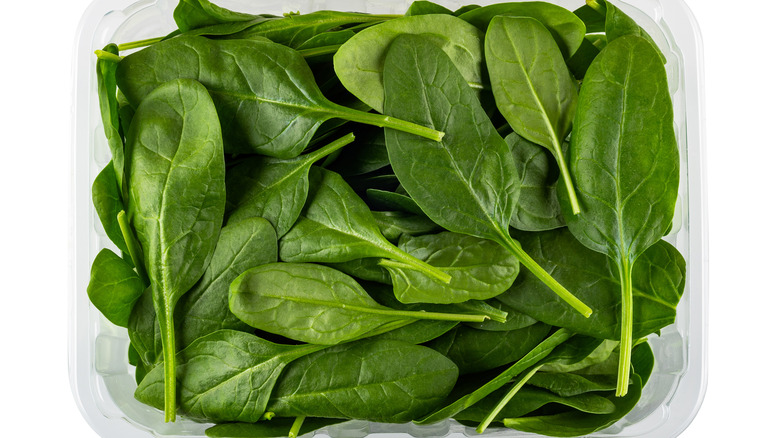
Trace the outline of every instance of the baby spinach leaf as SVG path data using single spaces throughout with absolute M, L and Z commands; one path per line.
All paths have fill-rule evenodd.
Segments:
M 315 49 L 327 48 L 328 47 L 339 46 L 345 43 L 355 35 L 354 31 L 350 29 L 345 29 L 341 30 L 336 30 L 320 33 L 309 38 L 295 48 L 301 53 Z
M 285 366 L 297 358 L 319 351 L 326 347 L 313 345 L 284 345 L 271 343 L 252 334 L 229 330 L 220 330 L 198 339 L 177 354 L 178 394 L 180 412 L 194 418 L 218 422 L 225 421 L 255 422 L 260 420 L 278 378 Z M 161 409 L 164 403 L 164 370 L 161 364 L 150 371 L 136 389 L 135 396 L 139 401 Z
M 446 397 L 455 383 L 458 373 L 457 368 L 450 360 L 431 349 L 396 341 L 371 339 L 337 346 L 301 358 L 290 364 L 279 379 L 267 409 L 279 416 L 288 417 L 303 415 L 318 417 L 357 419 L 390 423 L 402 423 L 407 422 L 431 410 Z
M 338 157 L 331 163 L 324 166 L 331 170 L 336 172 L 345 177 L 367 174 L 389 166 L 389 161 L 385 144 L 384 130 L 371 127 L 367 129 L 361 129 L 356 132 L 356 141 L 341 150 Z
M 582 20 L 586 27 L 586 31 L 588 34 L 605 32 L 605 16 L 603 14 L 587 4 L 573 11 L 576 16 Z M 598 5 L 591 1 L 590 4 Z
M 212 438 L 288 438 L 288 434 L 293 425 L 295 418 L 280 418 L 276 417 L 271 420 L 262 421 L 254 423 L 224 423 L 213 426 L 205 431 L 207 437 Z M 307 418 L 298 432 L 299 436 L 345 421 L 341 419 L 312 418 Z
M 111 163 L 114 171 L 114 175 L 118 185 L 120 194 L 125 193 L 125 162 L 124 139 L 121 133 L 121 127 L 119 119 L 119 104 L 117 100 L 117 74 L 118 64 L 115 60 L 103 58 L 99 56 L 97 62 L 97 76 L 98 98 L 103 128 L 112 157 Z M 114 44 L 108 44 L 102 51 L 118 56 L 118 47 Z
M 182 299 L 176 309 L 175 319 L 179 335 L 178 342 L 185 347 L 200 337 L 221 329 L 251 331 L 251 328 L 242 322 L 230 312 L 228 302 L 230 286 L 231 282 L 245 271 L 253 267 L 277 261 L 277 239 L 273 228 L 267 220 L 260 218 L 249 218 L 226 225 L 220 233 L 212 259 L 201 279 Z
M 577 52 L 570 58 L 566 61 L 567 65 L 574 76 L 578 80 L 582 80 L 593 61 L 600 52 L 602 48 L 606 46 L 606 37 L 603 35 L 587 35 Z
M 425 275 L 406 268 L 388 260 L 382 260 L 379 264 L 389 271 L 393 283 L 395 296 L 401 303 L 438 303 L 443 304 L 458 303 L 470 300 L 482 300 L 494 297 L 504 292 L 511 286 L 519 271 L 519 262 L 508 250 L 495 242 L 466 235 L 448 232 L 443 232 L 438 234 L 415 237 L 402 237 L 398 247 L 416 258 L 438 268 L 452 277 L 450 284 L 443 284 Z
M 616 387 L 615 382 L 614 375 L 581 375 L 573 373 L 539 372 L 528 380 L 528 385 L 542 388 L 562 397 L 571 397 L 591 392 L 614 391 Z M 504 415 L 508 417 L 521 416 L 507 413 Z
M 383 259 L 373 257 L 351 260 L 346 262 L 336 263 L 326 263 L 325 265 L 334 268 L 351 276 L 357 279 L 387 284 L 392 284 L 392 280 L 389 273 L 378 263 Z
M 412 2 L 405 15 L 408 16 L 422 15 L 435 14 L 444 14 L 453 15 L 453 11 L 450 10 L 445 7 L 435 3 L 429 1 L 423 0 L 419 0 Z
M 401 193 L 375 189 L 366 189 L 366 197 L 368 205 L 377 210 L 401 211 L 419 216 L 425 216 L 425 214 L 415 202 L 408 196 Z
M 468 12 L 482 7 L 481 5 L 472 4 L 470 5 L 466 5 L 459 8 L 453 12 L 454 17 L 455 16 L 460 16 Z
M 165 420 L 175 420 L 176 392 L 176 356 L 174 321 L 174 308 L 180 297 L 196 283 L 206 269 L 217 242 L 225 204 L 225 172 L 224 155 L 216 110 L 205 88 L 195 81 L 183 79 L 169 82 L 150 93 L 139 106 L 128 133 L 127 147 L 129 167 L 129 212 L 141 245 L 152 288 L 155 308 L 161 330 L 165 370 Z
M 597 394 L 587 393 L 564 397 L 546 390 L 530 387 L 525 387 L 516 394 L 512 398 L 503 409 L 501 413 L 501 418 L 516 418 L 523 417 L 549 404 L 555 404 L 569 407 L 577 411 L 592 414 L 612 414 L 616 409 L 615 404 L 607 398 Z M 455 420 L 479 423 L 490 413 L 492 409 L 500 400 L 501 394 L 497 391 L 468 409 L 456 415 Z
M 549 324 L 570 329 L 579 333 L 606 339 L 620 339 L 620 323 L 621 291 L 619 270 L 609 257 L 586 248 L 565 228 L 541 233 L 519 233 L 515 235 L 530 255 L 564 285 L 580 290 L 581 297 L 592 305 L 594 313 L 590 318 L 584 318 L 556 297 L 551 299 L 543 294 L 545 286 L 532 276 L 521 272 L 512 288 L 497 298 L 502 302 Z M 662 240 L 647 249 L 636 261 L 633 268 L 632 294 L 634 311 L 633 324 L 633 337 L 637 339 L 647 336 L 674 322 L 678 303 L 685 287 L 685 260 L 673 246 Z
M 334 65 L 336 73 L 346 89 L 376 110 L 384 113 L 385 88 L 383 88 L 383 69 L 386 55 L 391 44 L 399 35 L 410 34 L 419 35 L 443 50 L 452 61 L 469 86 L 483 90 L 488 79 L 483 76 L 483 51 L 482 34 L 477 28 L 451 15 L 435 14 L 428 15 L 412 16 L 391 20 L 362 31 L 341 47 L 334 57 Z
M 229 223 L 249 217 L 261 217 L 267 219 L 274 227 L 278 236 L 283 236 L 293 226 L 305 205 L 309 190 L 309 170 L 314 163 L 343 147 L 354 139 L 354 135 L 349 134 L 309 154 L 286 160 L 267 157 L 252 157 L 230 169 L 226 182 Z
M 655 48 L 643 38 L 629 35 L 611 42 L 595 59 L 583 82 L 569 151 L 572 176 L 584 211 L 575 217 L 565 210 L 566 221 L 573 235 L 588 248 L 609 256 L 617 265 L 622 288 L 621 343 L 621 370 L 618 382 L 618 395 L 626 395 L 630 373 L 630 354 L 632 345 L 633 307 L 632 266 L 642 253 L 662 238 L 673 219 L 679 182 L 679 154 L 674 132 L 673 107 L 668 88 L 665 67 Z M 567 197 L 562 195 L 563 189 L 559 184 L 559 200 L 566 203 Z
M 383 236 L 391 242 L 397 243 L 402 235 L 416 236 L 436 232 L 442 230 L 439 226 L 426 217 L 395 211 L 374 211 L 372 214 Z
M 642 388 L 648 377 L 633 372 L 630 379 L 630 384 L 627 395 L 621 397 L 611 396 L 607 397 L 615 406 L 614 412 L 607 414 L 590 414 L 575 410 L 551 415 L 529 416 L 518 418 L 505 418 L 503 422 L 505 426 L 525 432 L 540 433 L 551 436 L 568 437 L 577 437 L 587 435 L 610 426 L 623 417 L 636 406 L 641 396 Z M 652 370 L 652 353 L 646 342 L 634 347 L 633 359 L 636 369 L 642 368 L 647 369 L 647 364 Z
M 132 346 L 137 352 L 144 367 L 151 369 L 157 364 L 162 361 L 162 338 L 159 324 L 156 317 L 154 303 L 153 293 L 151 287 L 147 287 L 135 304 L 130 315 L 128 322 L 128 335 Z
M 117 215 L 125 208 L 122 199 L 114 170 L 113 164 L 109 163 L 98 175 L 95 179 L 92 186 L 92 201 L 101 223 L 106 234 L 122 253 L 128 253 L 128 248 L 123 236 L 121 228 L 117 219 Z
M 326 120 L 337 118 L 380 126 L 394 126 L 402 130 L 406 129 L 440 140 L 441 133 L 382 115 L 362 112 L 330 102 L 321 93 L 305 60 L 294 50 L 276 43 L 246 40 L 211 40 L 196 36 L 180 36 L 154 45 L 126 57 L 119 63 L 117 78 L 120 88 L 132 104 L 137 105 L 145 96 L 162 83 L 172 79 L 185 78 L 198 80 L 209 90 L 219 114 L 227 153 L 258 153 L 279 158 L 293 158 L 300 154 L 308 144 L 318 127 Z
M 559 346 L 571 338 L 574 334 L 564 329 L 559 329 L 541 342 L 522 358 L 510 367 L 480 386 L 474 388 L 472 384 L 466 391 L 453 392 L 446 401 L 446 405 L 414 421 L 417 424 L 432 424 L 449 418 L 470 407 L 510 382 L 517 376 L 547 357 Z
M 359 24 L 370 24 L 379 23 L 398 16 L 334 11 L 318 11 L 306 14 L 290 14 L 281 19 L 265 21 L 236 34 L 230 36 L 230 38 L 245 39 L 266 38 L 274 42 L 293 48 L 298 48 L 304 43 L 317 35 L 340 27 Z
M 509 148 L 496 131 L 477 99 L 446 54 L 426 39 L 413 35 L 402 35 L 395 40 L 388 53 L 384 73 L 386 96 L 385 109 L 388 114 L 401 114 L 426 126 L 435 126 L 447 133 L 440 143 L 424 141 L 391 129 L 386 129 L 386 141 L 390 160 L 394 171 L 402 185 L 431 220 L 451 231 L 495 241 L 513 253 L 521 263 L 538 276 L 555 292 L 584 314 L 589 314 L 590 310 L 533 261 L 509 235 L 509 222 L 515 208 L 518 188 L 520 183 Z
M 507 314 L 505 322 L 500 322 L 493 320 L 487 320 L 481 323 L 467 323 L 468 326 L 479 330 L 498 331 L 518 330 L 535 324 L 538 321 L 527 315 L 524 314 L 494 298 L 484 302 Z
M 665 56 L 650 35 L 629 16 L 610 2 L 605 0 L 587 0 L 587 5 L 601 15 L 604 21 L 604 30 L 608 42 L 611 42 L 623 36 L 631 35 L 643 38 L 654 48 L 664 64 L 666 61 Z M 591 18 L 595 21 L 595 17 Z
M 128 263 L 109 249 L 102 249 L 98 254 L 92 264 L 89 283 L 87 287 L 87 293 L 92 304 L 110 321 L 114 324 L 121 327 L 127 327 L 131 312 L 133 307 L 144 291 L 144 285 L 142 280 Z
M 250 269 L 238 277 L 231 285 L 229 302 L 231 311 L 241 320 L 255 328 L 296 340 L 316 344 L 334 344 L 360 338 L 369 333 L 373 335 L 408 324 L 420 319 L 455 321 L 482 321 L 486 316 L 394 310 L 376 303 L 354 279 L 332 268 L 311 264 L 287 263 L 273 263 Z
M 561 178 L 567 189 L 574 215 L 579 213 L 579 207 L 561 145 L 571 128 L 575 110 L 577 106 L 577 84 L 569 72 L 565 60 L 548 30 L 538 21 L 532 18 L 499 16 L 492 20 L 486 34 L 485 43 L 485 56 L 497 107 L 515 132 L 534 143 L 543 146 L 553 153 L 561 173 Z
M 527 231 L 541 231 L 558 228 L 565 225 L 557 197 L 556 190 L 559 172 L 554 164 L 555 160 L 548 150 L 532 143 L 515 133 L 511 133 L 505 139 L 510 149 L 519 173 L 520 181 L 517 197 L 517 206 L 509 224 L 514 228 Z
M 447 283 L 451 280 L 449 275 L 411 256 L 388 242 L 381 233 L 369 209 L 339 175 L 323 169 L 315 168 L 322 176 L 321 183 L 313 193 L 297 223 L 280 241 L 280 258 L 286 262 L 309 262 L 338 263 L 368 257 L 382 257 L 391 259 L 419 272 Z
M 424 344 L 440 337 L 451 330 L 458 325 L 458 322 L 446 321 L 421 320 L 394 330 L 383 333 L 373 337 L 370 339 L 383 339 L 400 341 L 411 344 Z
M 566 58 L 575 53 L 584 37 L 586 30 L 584 23 L 574 14 L 566 9 L 550 3 L 531 1 L 527 2 L 521 2 L 501 3 L 485 6 L 472 10 L 460 15 L 461 19 L 470 23 L 487 33 L 490 22 L 497 16 L 517 17 L 525 17 L 537 20 L 545 26 L 552 35 L 564 56 Z
M 465 326 L 459 326 L 453 330 L 429 343 L 427 346 L 445 355 L 457 365 L 461 375 L 475 373 L 496 368 L 518 360 L 527 354 L 542 341 L 546 338 L 551 328 L 541 322 L 525 328 L 507 331 L 490 331 L 480 330 Z
M 236 12 L 220 7 L 207 0 L 179 0 L 178 4 L 174 10 L 173 17 L 180 31 L 185 32 L 193 29 L 217 24 L 249 21 L 258 18 L 254 15 Z

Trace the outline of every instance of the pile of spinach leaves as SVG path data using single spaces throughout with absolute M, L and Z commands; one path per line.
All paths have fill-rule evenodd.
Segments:
M 663 53 L 642 28 L 607 0 L 591 0 L 573 12 L 545 2 L 519 2 L 449 9 L 427 1 L 415 1 L 404 16 L 332 11 L 255 15 L 231 11 L 204 0 L 180 0 L 173 17 L 178 29 L 163 37 L 105 47 L 97 52 L 98 102 L 112 159 L 93 181 L 93 203 L 103 228 L 118 252 L 103 248 L 94 260 L 87 292 L 93 305 L 112 323 L 128 329 L 130 363 L 136 367 L 136 399 L 163 411 L 166 422 L 179 415 L 216 424 L 206 431 L 209 437 L 291 437 L 349 420 L 427 424 L 453 419 L 480 432 L 494 426 L 553 436 L 582 436 L 611 426 L 635 407 L 653 370 L 654 358 L 646 339 L 672 323 L 685 285 L 685 259 L 663 237 L 670 232 L 676 204 L 680 169 Z

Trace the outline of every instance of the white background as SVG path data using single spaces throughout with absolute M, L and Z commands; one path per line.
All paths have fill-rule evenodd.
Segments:
M 701 413 L 682 437 L 778 437 L 778 346 L 777 328 L 780 324 L 780 289 L 777 278 L 780 271 L 778 214 L 780 167 L 780 142 L 776 131 L 780 124 L 780 71 L 778 67 L 778 24 L 780 3 L 767 0 L 687 0 L 701 25 L 705 45 L 707 150 L 709 155 L 710 251 L 711 258 L 709 387 Z M 71 61 L 77 23 L 89 0 L 3 1 L 0 61 L 0 171 L 0 271 L 2 275 L 0 367 L 3 436 L 54 437 L 96 437 L 80 415 L 69 389 L 67 363 L 67 224 L 72 82 Z

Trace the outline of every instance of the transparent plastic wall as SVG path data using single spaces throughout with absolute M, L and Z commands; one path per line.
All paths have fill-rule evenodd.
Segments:
M 127 363 L 128 339 L 126 330 L 112 325 L 89 303 L 86 292 L 91 262 L 101 248 L 113 246 L 104 233 L 91 202 L 90 190 L 93 179 L 111 158 L 101 124 L 97 98 L 94 51 L 111 42 L 127 42 L 166 35 L 176 27 L 171 15 L 177 0 L 96 0 L 82 17 L 75 55 L 75 72 L 72 172 L 71 256 L 69 362 L 72 389 L 84 417 L 101 436 L 115 438 L 159 436 L 164 437 L 199 437 L 209 425 L 180 419 L 173 423 L 163 423 L 161 413 L 134 400 L 134 368 Z M 675 109 L 675 122 L 681 154 L 681 179 L 680 196 L 672 233 L 666 238 L 679 249 L 688 263 L 686 290 L 679 306 L 677 322 L 649 340 L 656 357 L 656 366 L 637 407 L 625 419 L 592 437 L 676 437 L 692 421 L 701 403 L 706 388 L 707 302 L 707 221 L 702 102 L 701 42 L 697 24 L 682 0 L 613 1 L 651 34 L 667 58 L 667 71 Z M 324 9 L 403 14 L 411 1 L 375 0 L 333 0 L 287 1 L 217 0 L 218 5 L 237 11 L 279 14 L 292 11 L 308 12 Z M 315 432 L 336 437 L 357 438 L 376 433 L 406 434 L 417 437 L 472 436 L 475 432 L 451 421 L 429 426 L 375 424 L 361 421 L 352 421 Z M 492 429 L 480 436 L 490 437 L 531 436 L 516 431 Z M 439 0 L 440 5 L 453 9 L 470 3 L 488 4 L 497 2 Z M 572 10 L 582 6 L 583 1 L 549 0 Z

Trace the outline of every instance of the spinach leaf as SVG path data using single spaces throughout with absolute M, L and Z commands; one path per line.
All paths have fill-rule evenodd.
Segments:
M 385 144 L 384 130 L 371 127 L 371 128 L 358 130 L 355 134 L 356 136 L 356 141 L 339 151 L 339 156 L 333 162 L 325 166 L 330 170 L 334 171 L 345 177 L 361 175 L 367 174 L 389 166 L 389 161 Z
M 494 298 L 484 302 L 507 314 L 505 322 L 499 322 L 495 320 L 489 320 L 479 323 L 467 323 L 467 326 L 481 330 L 494 331 L 501 331 L 516 330 L 531 326 L 537 322 L 535 319 L 509 306 Z
M 309 170 L 313 164 L 354 140 L 354 135 L 349 134 L 311 153 L 287 160 L 265 157 L 252 157 L 230 169 L 226 180 L 227 198 L 227 215 L 230 223 L 250 217 L 261 217 L 267 219 L 274 227 L 278 236 L 283 236 L 293 226 L 305 205 L 309 190 Z
M 92 304 L 110 321 L 114 324 L 121 327 L 127 327 L 131 312 L 136 302 L 143 293 L 144 289 L 143 281 L 128 263 L 109 249 L 102 249 L 98 254 L 92 264 L 89 283 L 87 287 L 87 293 Z
M 632 341 L 633 307 L 632 268 L 638 257 L 664 236 L 673 219 L 679 182 L 679 154 L 674 132 L 673 107 L 668 88 L 665 67 L 655 48 L 643 38 L 628 35 L 611 42 L 595 59 L 583 82 L 569 150 L 572 175 L 583 210 L 580 215 L 574 216 L 564 209 L 567 224 L 573 234 L 584 246 L 608 256 L 617 264 L 622 291 L 621 338 L 621 371 L 619 375 L 617 395 L 625 395 L 628 390 Z M 559 184 L 559 199 L 562 203 L 567 201 Z
M 470 300 L 482 300 L 494 297 L 504 292 L 511 286 L 519 271 L 519 262 L 508 250 L 495 242 L 466 235 L 448 232 L 443 232 L 438 234 L 415 237 L 402 237 L 399 243 L 399 248 L 416 258 L 436 267 L 452 277 L 450 284 L 444 284 L 389 260 L 380 261 L 379 264 L 389 271 L 393 283 L 395 296 L 401 303 L 438 303 L 443 304 L 458 303 Z
M 385 57 L 392 42 L 400 35 L 410 34 L 419 35 L 443 50 L 457 67 L 458 71 L 469 85 L 477 89 L 483 89 L 487 80 L 483 76 L 483 52 L 482 33 L 475 27 L 451 15 L 435 14 L 404 17 L 386 22 L 362 31 L 341 47 L 334 57 L 334 65 L 336 73 L 346 89 L 377 111 L 385 113 L 384 108 L 386 91 L 383 87 L 383 67 L 386 61 Z
M 614 391 L 616 387 L 615 382 L 614 375 L 581 375 L 573 373 L 539 372 L 529 379 L 528 384 L 535 387 L 542 388 L 562 397 L 572 397 L 591 392 Z M 516 415 L 506 414 L 507 417 L 512 417 Z
M 137 105 L 145 96 L 162 83 L 176 78 L 188 78 L 198 80 L 210 91 L 220 117 L 227 153 L 258 153 L 279 158 L 292 158 L 300 154 L 308 144 L 320 124 L 329 119 L 337 118 L 380 126 L 390 126 L 413 131 L 439 140 L 442 134 L 435 131 L 385 116 L 362 112 L 330 102 L 321 93 L 305 60 L 294 50 L 276 43 L 246 40 L 211 40 L 196 36 L 180 36 L 154 45 L 126 57 L 118 64 L 117 79 L 120 88 L 132 104 Z
M 426 126 L 435 126 L 447 133 L 442 142 L 436 143 L 419 139 L 391 129 L 386 129 L 386 142 L 392 167 L 402 185 L 431 220 L 451 231 L 495 241 L 513 253 L 519 261 L 547 284 L 556 293 L 585 315 L 590 314 L 590 309 L 559 284 L 521 249 L 519 244 L 509 236 L 508 227 L 515 205 L 519 180 L 509 148 L 496 131 L 474 94 L 446 54 L 424 38 L 413 35 L 404 35 L 397 38 L 389 50 L 385 64 L 386 113 L 401 114 Z
M 532 18 L 499 16 L 492 20 L 487 31 L 485 41 L 485 56 L 497 107 L 515 132 L 534 143 L 545 147 L 554 155 L 561 173 L 561 178 L 566 187 L 574 215 L 579 214 L 580 210 L 561 144 L 570 131 L 577 103 L 577 84 L 569 72 L 564 59 L 549 31 L 538 21 Z
M 459 326 L 453 330 L 429 343 L 427 346 L 445 355 L 457 365 L 461 375 L 475 373 L 496 368 L 518 360 L 527 354 L 543 340 L 549 333 L 551 327 L 541 322 L 525 328 L 507 331 L 486 331 L 464 326 Z
M 568 230 L 561 229 L 540 233 L 519 233 L 515 235 L 527 251 L 536 260 L 560 282 L 569 287 L 588 285 L 581 289 L 581 297 L 593 306 L 594 314 L 589 318 L 584 318 L 556 297 L 551 299 L 543 294 L 545 286 L 532 276 L 521 273 L 513 286 L 497 299 L 502 302 L 548 324 L 567 328 L 578 333 L 605 339 L 620 339 L 620 326 L 621 289 L 619 270 L 609 257 L 582 246 Z M 636 261 L 633 267 L 633 337 L 637 339 L 647 336 L 674 322 L 678 303 L 685 287 L 685 260 L 673 246 L 666 242 L 661 241 L 648 248 Z
M 397 341 L 383 340 L 365 340 L 358 342 L 335 346 L 299 359 L 289 365 L 278 381 L 267 410 L 283 417 L 304 415 L 317 417 L 357 419 L 390 423 L 402 423 L 410 421 L 434 408 L 451 390 L 457 378 L 457 368 L 449 359 L 430 349 Z
M 277 261 L 277 242 L 276 235 L 270 223 L 263 218 L 250 218 L 229 224 L 221 230 L 211 261 L 201 279 L 181 300 L 175 311 L 175 321 L 179 335 L 178 340 L 182 346 L 187 346 L 200 337 L 221 329 L 251 331 L 251 328 L 242 322 L 230 312 L 228 302 L 230 286 L 231 282 L 245 271 L 253 267 Z
M 178 4 L 174 10 L 173 17 L 180 31 L 185 32 L 193 29 L 217 24 L 249 21 L 255 19 L 256 15 L 235 12 L 218 6 L 207 0 L 179 0 Z
M 555 159 L 548 150 L 532 143 L 515 133 L 511 133 L 505 139 L 508 144 L 520 176 L 520 185 L 517 191 L 517 206 L 510 220 L 510 225 L 514 228 L 526 231 L 541 231 L 558 228 L 565 225 L 557 197 L 556 190 L 559 172 L 554 164 Z
M 284 345 L 271 343 L 252 334 L 228 330 L 220 330 L 198 339 L 177 354 L 178 394 L 180 412 L 190 417 L 218 422 L 225 421 L 255 422 L 260 420 L 278 378 L 285 366 L 296 359 L 320 350 L 326 347 L 313 345 Z M 163 407 L 165 386 L 163 364 L 150 371 L 136 389 L 135 396 L 139 401 L 160 409 Z
M 590 393 L 581 394 L 564 397 L 548 391 L 531 387 L 524 387 L 506 404 L 501 413 L 501 418 L 516 418 L 523 417 L 549 404 L 555 404 L 569 407 L 577 411 L 592 414 L 612 414 L 616 409 L 615 404 L 604 396 Z M 495 404 L 500 402 L 501 394 L 497 391 L 470 408 L 456 415 L 455 419 L 462 422 L 472 422 L 479 423 L 490 413 Z
M 422 15 L 437 14 L 444 14 L 453 15 L 453 11 L 450 10 L 445 7 L 435 3 L 429 1 L 423 0 L 419 0 L 412 2 L 405 15 L 408 16 Z
M 588 4 L 592 4 L 597 7 L 600 6 L 594 2 L 589 2 L 589 3 L 573 11 L 576 16 L 582 20 L 586 27 L 586 31 L 588 34 L 605 32 L 605 15 L 592 7 Z
M 339 46 L 345 43 L 355 35 L 354 31 L 350 29 L 344 29 L 342 30 L 336 30 L 320 33 L 311 37 L 300 44 L 295 48 L 301 53 L 312 53 L 311 50 L 316 49 L 321 49 L 330 47 Z
M 392 284 L 392 279 L 389 273 L 378 263 L 383 259 L 373 257 L 351 260 L 346 262 L 336 263 L 325 263 L 324 265 L 329 266 L 360 280 L 382 283 L 387 284 Z
M 317 35 L 340 27 L 358 24 L 369 24 L 380 23 L 389 19 L 398 17 L 391 15 L 381 15 L 323 10 L 305 14 L 290 14 L 281 19 L 265 21 L 238 33 L 229 36 L 230 38 L 247 39 L 266 38 L 274 42 L 293 48 L 298 48 L 304 43 Z
M 176 393 L 176 356 L 174 321 L 174 308 L 180 297 L 196 283 L 207 267 L 218 237 L 225 205 L 225 165 L 217 113 L 206 89 L 195 81 L 184 79 L 169 82 L 150 93 L 139 106 L 131 124 L 127 142 L 129 169 L 129 211 L 142 248 L 153 291 L 154 305 L 160 326 L 165 366 L 165 421 L 175 421 Z
M 611 396 L 607 398 L 615 405 L 615 411 L 610 414 L 590 414 L 575 410 L 551 415 L 529 416 L 518 418 L 505 418 L 503 422 L 505 426 L 521 431 L 561 437 L 577 437 L 587 435 L 610 426 L 623 417 L 636 406 L 641 396 L 642 388 L 649 377 L 649 373 L 644 375 L 635 372 L 631 375 L 628 393 L 623 397 Z M 653 358 L 649 345 L 643 343 L 633 348 L 633 355 L 634 369 L 639 370 L 652 370 Z
M 244 272 L 231 284 L 229 304 L 231 311 L 241 320 L 253 327 L 299 341 L 317 344 L 335 344 L 360 338 L 370 333 L 373 335 L 409 324 L 417 320 L 482 321 L 486 316 L 427 312 L 402 311 L 388 308 L 375 302 L 354 279 L 332 268 L 320 265 L 292 263 L 274 263 L 257 267 Z
M 224 423 L 213 426 L 205 431 L 207 437 L 212 438 L 287 438 L 289 432 L 294 424 L 295 418 L 275 418 L 269 421 L 262 421 L 255 423 Z M 313 418 L 307 418 L 303 424 L 299 431 L 299 435 L 307 434 L 331 425 L 345 421 L 341 419 Z
M 614 41 L 623 36 L 631 35 L 643 38 L 654 48 L 664 64 L 666 60 L 662 52 L 650 35 L 629 16 L 610 2 L 605 0 L 586 0 L 587 5 L 595 11 L 604 17 L 604 31 L 608 42 Z M 591 18 L 595 21 L 595 17 Z
M 420 320 L 408 325 L 377 335 L 370 339 L 383 339 L 400 341 L 411 344 L 424 344 L 440 337 L 451 330 L 458 325 L 458 322 L 446 321 Z
M 426 217 L 395 211 L 373 211 L 372 214 L 383 236 L 391 242 L 397 243 L 402 235 L 416 236 L 436 232 L 442 230 L 439 226 Z
M 322 177 L 321 183 L 313 193 L 297 223 L 280 241 L 280 258 L 286 262 L 309 262 L 338 263 L 366 257 L 382 257 L 390 259 L 431 277 L 436 278 L 448 284 L 451 276 L 415 258 L 391 244 L 382 235 L 369 209 L 338 174 L 322 169 L 314 168 Z
M 521 2 L 501 3 L 480 7 L 460 15 L 461 19 L 470 23 L 483 31 L 487 32 L 491 22 L 496 16 L 525 17 L 537 20 L 545 26 L 552 35 L 564 56 L 566 58 L 575 53 L 584 37 L 586 30 L 584 23 L 574 14 L 566 9 L 550 3 L 529 1 L 530 2 Z
M 125 154 L 124 140 L 119 119 L 119 104 L 117 98 L 117 74 L 118 64 L 116 60 L 98 56 L 97 67 L 98 100 L 103 128 L 112 157 L 111 163 L 113 167 L 115 179 L 118 185 L 120 194 L 125 193 Z M 118 57 L 118 47 L 114 44 L 110 44 L 104 47 L 103 51 Z
M 118 214 L 124 209 L 124 205 L 115 174 L 113 164 L 109 163 L 98 175 L 95 179 L 92 186 L 92 200 L 99 219 L 108 237 L 117 247 L 123 253 L 128 253 L 128 248 L 125 242 L 123 234 L 117 218 Z
M 419 216 L 425 216 L 425 214 L 415 202 L 407 195 L 401 193 L 375 189 L 366 189 L 366 197 L 368 205 L 377 210 L 401 211 Z
M 603 35 L 587 35 L 577 52 L 570 58 L 566 61 L 567 65 L 574 76 L 578 80 L 582 80 L 593 61 L 600 52 L 602 48 L 606 46 L 606 37 Z
M 159 324 L 156 317 L 154 303 L 153 293 L 151 287 L 147 287 L 135 304 L 129 317 L 128 324 L 128 335 L 132 346 L 137 352 L 142 364 L 146 368 L 151 369 L 162 361 L 162 338 Z
M 460 412 L 475 404 L 513 380 L 517 376 L 547 357 L 559 346 L 571 338 L 574 334 L 564 329 L 559 329 L 541 342 L 522 358 L 510 367 L 477 388 L 470 387 L 465 391 L 453 392 L 446 401 L 446 405 L 414 421 L 417 424 L 432 424 L 454 416 Z
M 473 4 L 469 5 L 466 5 L 459 8 L 453 12 L 453 15 L 458 17 L 472 10 L 481 8 L 482 6 L 480 5 Z

